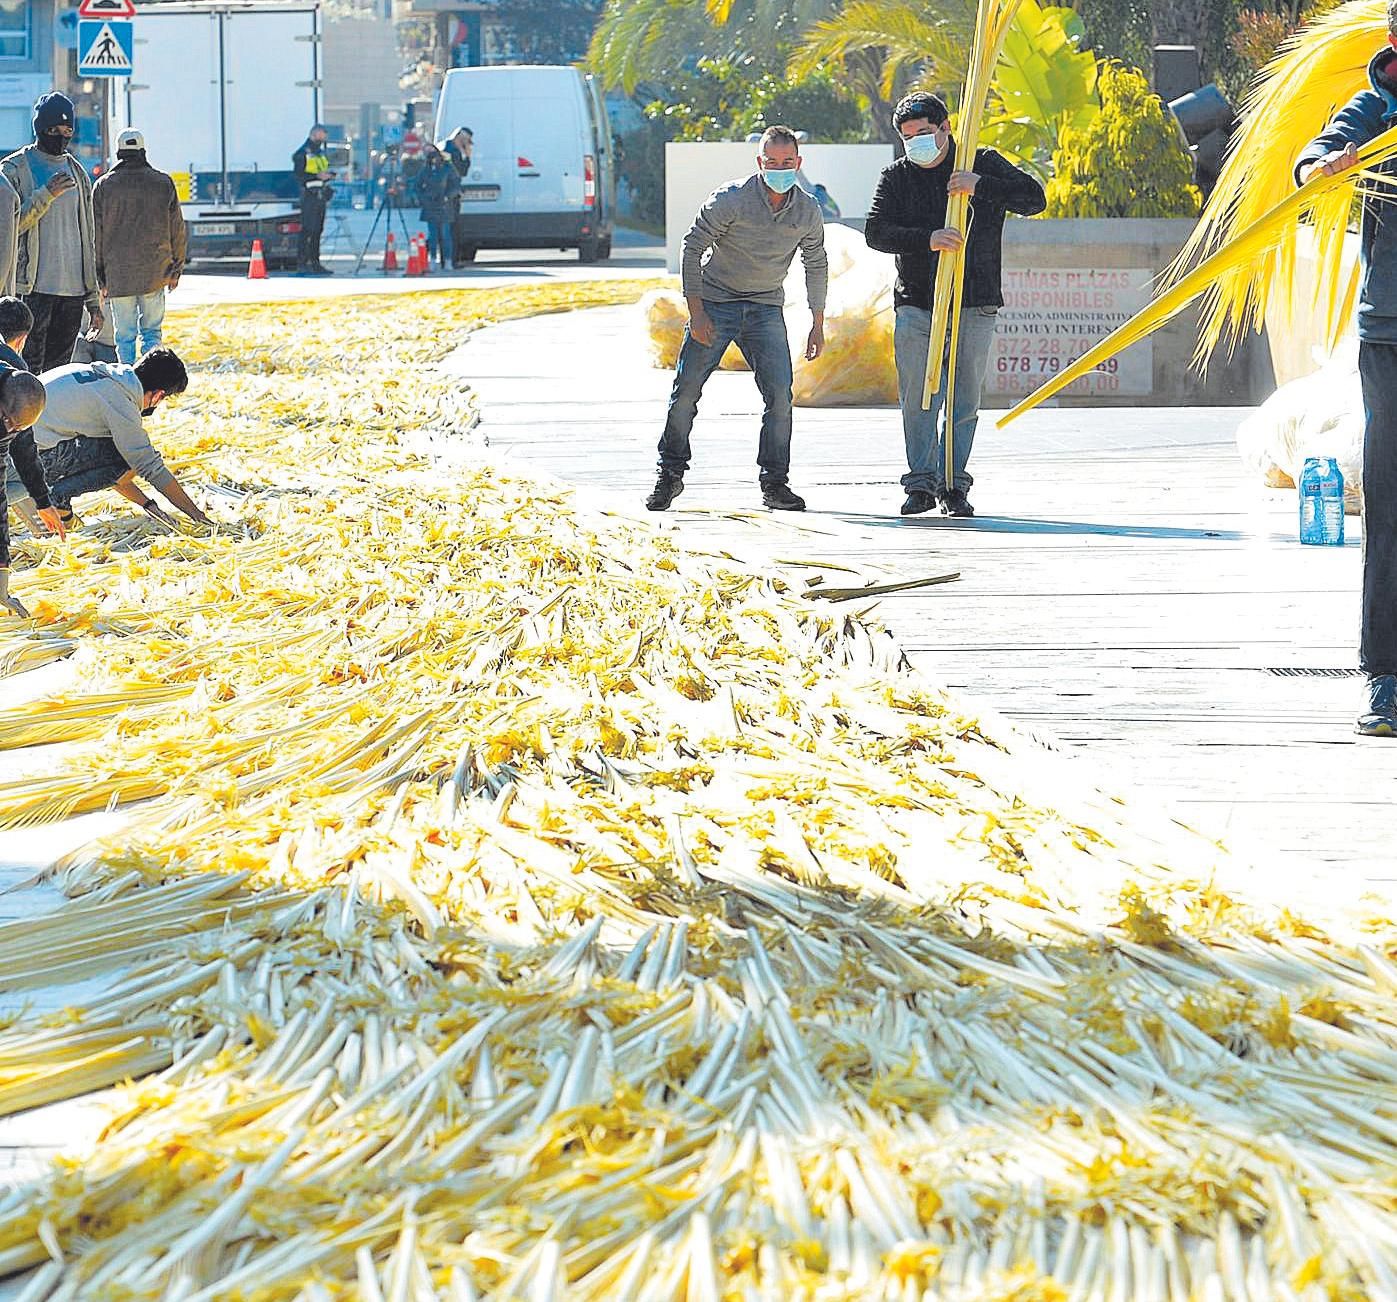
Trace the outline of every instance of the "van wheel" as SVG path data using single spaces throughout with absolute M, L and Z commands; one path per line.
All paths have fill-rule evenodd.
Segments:
M 593 236 L 583 237 L 578 247 L 578 258 L 580 263 L 596 263 L 601 255 L 599 241 Z
M 597 253 L 599 260 L 606 260 L 610 258 L 612 254 L 612 237 L 608 235 L 598 240 Z
M 453 261 L 457 264 L 475 262 L 478 252 L 478 246 L 466 244 L 459 246 L 455 249 Z

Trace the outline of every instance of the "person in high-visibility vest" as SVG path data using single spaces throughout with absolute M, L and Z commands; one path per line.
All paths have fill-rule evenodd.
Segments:
M 322 265 L 320 258 L 320 244 L 326 212 L 333 189 L 331 183 L 333 176 L 325 146 L 327 133 L 323 124 L 314 124 L 306 140 L 293 154 L 293 165 L 300 188 L 301 226 L 298 251 L 298 275 L 329 275 L 334 274 Z

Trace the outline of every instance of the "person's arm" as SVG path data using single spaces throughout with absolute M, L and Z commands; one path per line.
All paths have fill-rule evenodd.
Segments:
M 303 185 L 307 179 L 306 168 L 306 160 L 307 154 L 306 145 L 302 144 L 292 155 L 293 168 L 297 182 Z
M 25 429 L 16 434 L 10 448 L 10 456 L 18 476 L 35 505 L 37 510 L 42 511 L 52 507 L 48 489 L 39 459 L 32 429 Z
M 808 362 L 817 359 L 824 350 L 824 319 L 828 287 L 828 260 L 824 240 L 824 219 L 815 203 L 813 218 L 799 246 L 804 267 L 808 302 L 812 315 L 812 325 L 803 355 Z
M 1029 173 L 1015 166 L 994 150 L 986 149 L 977 152 L 974 172 L 967 174 L 976 178 L 967 192 L 979 202 L 991 204 L 1010 212 L 1025 216 L 1034 216 L 1046 209 L 1046 194 L 1040 182 Z M 957 177 L 966 174 L 958 173 L 952 178 L 951 189 L 955 193 Z
M 103 186 L 100 182 L 94 187 L 92 200 L 94 256 L 96 275 L 99 289 L 105 290 L 107 282 L 105 272 L 105 234 L 103 226 L 104 197 Z
M 923 213 L 909 211 L 894 172 L 886 169 L 880 176 L 865 224 L 865 240 L 869 247 L 880 252 L 905 255 L 926 252 L 934 229 Z
M 214 522 L 192 500 L 174 476 L 170 475 L 167 481 L 157 490 L 174 506 L 196 523 L 210 525 Z
M 172 181 L 170 186 L 168 215 L 171 249 L 171 267 L 166 279 L 168 288 L 174 289 L 178 284 L 184 268 L 187 256 L 187 229 L 176 187 Z
M 683 239 L 681 261 L 682 290 L 690 316 L 689 332 L 697 342 L 706 346 L 712 343 L 714 336 L 713 325 L 704 308 L 702 297 L 702 257 L 731 227 L 736 218 L 737 202 L 735 194 L 716 191 L 709 196 Z
M 1368 91 L 1354 97 L 1302 151 L 1295 164 L 1294 175 L 1298 185 L 1304 185 L 1321 169 L 1329 174 L 1356 165 L 1356 150 L 1374 138 L 1384 130 L 1383 112 L 1386 104 L 1376 92 Z
M 27 199 L 22 197 L 19 212 L 18 233 L 22 233 L 36 226 L 49 209 L 56 198 L 77 185 L 74 177 L 66 169 L 55 172 L 46 184 L 34 187 Z M 5 174 L 19 194 L 16 173 L 22 162 L 14 164 L 15 171 L 6 170 Z

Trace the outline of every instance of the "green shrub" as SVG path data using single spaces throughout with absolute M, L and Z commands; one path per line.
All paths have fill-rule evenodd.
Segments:
M 1053 157 L 1054 176 L 1047 186 L 1048 217 L 1193 217 L 1200 211 L 1201 193 L 1193 184 L 1193 161 L 1177 124 L 1141 72 L 1118 64 L 1106 64 L 1101 67 L 1098 82 L 1102 110 L 1084 129 L 1065 129 Z

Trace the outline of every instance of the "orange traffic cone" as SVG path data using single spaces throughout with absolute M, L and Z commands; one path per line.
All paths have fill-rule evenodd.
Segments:
M 268 278 L 261 239 L 254 239 L 246 278 L 257 280 Z
M 388 231 L 381 271 L 386 272 L 396 272 L 400 270 L 395 242 L 395 237 L 392 231 Z
M 422 253 L 419 236 L 410 236 L 410 249 L 406 272 L 409 277 L 423 276 Z

